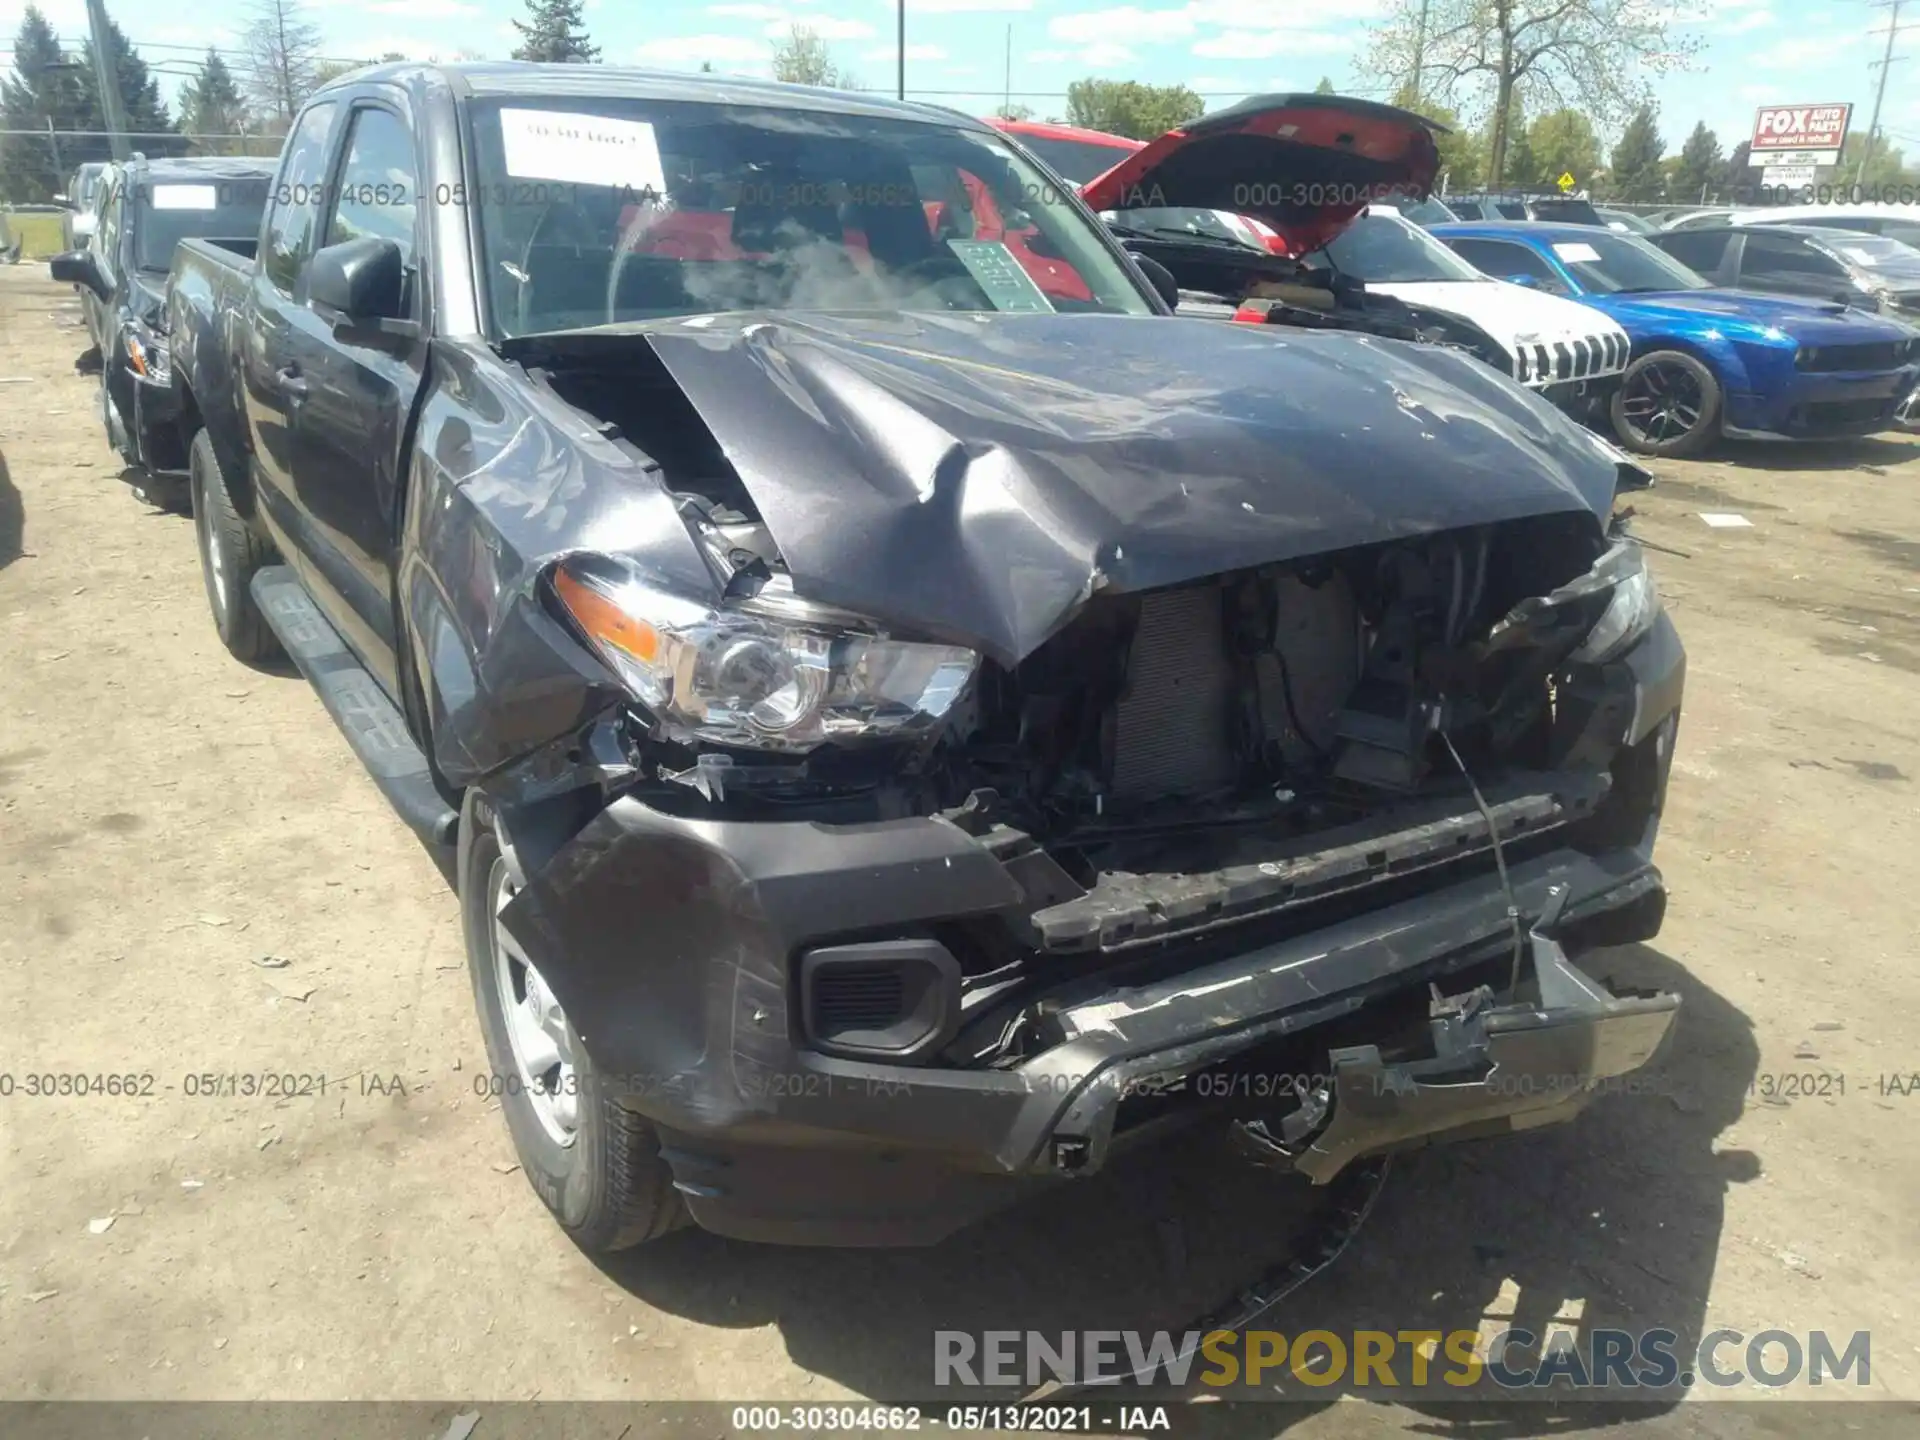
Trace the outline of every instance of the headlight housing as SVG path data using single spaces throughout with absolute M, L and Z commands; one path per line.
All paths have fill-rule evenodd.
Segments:
M 1661 609 L 1659 599 L 1639 545 L 1628 541 L 1611 548 L 1595 566 L 1596 578 L 1611 581 L 1611 596 L 1607 607 L 1571 657 L 1575 661 L 1597 664 L 1613 659 L 1647 633 Z
M 560 562 L 551 573 L 552 593 L 590 646 L 672 739 L 766 750 L 801 752 L 827 742 L 856 742 L 921 733 L 940 722 L 964 693 L 979 662 L 975 652 L 963 648 L 893 640 L 876 629 L 789 618 L 772 610 L 710 606 L 665 592 L 610 556 L 576 556 Z
M 136 324 L 129 327 L 126 334 L 126 348 L 130 363 L 136 374 L 156 384 L 167 384 L 170 380 L 170 358 L 165 339 L 157 335 L 144 325 Z

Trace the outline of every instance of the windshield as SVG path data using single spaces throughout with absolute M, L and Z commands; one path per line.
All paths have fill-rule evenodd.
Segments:
M 268 191 L 268 177 L 254 177 L 222 177 L 205 181 L 168 179 L 143 182 L 136 189 L 133 227 L 135 268 L 145 271 L 168 271 L 176 247 L 183 239 L 250 240 L 257 238 Z
M 1818 243 L 1827 250 L 1854 264 L 1865 268 L 1909 271 L 1920 269 L 1920 251 L 1903 242 L 1883 236 L 1866 233 L 1845 233 L 1818 235 Z
M 1554 241 L 1552 251 L 1584 290 L 1593 294 L 1644 293 L 1711 288 L 1707 280 L 1641 238 L 1599 228 L 1590 235 L 1583 234 L 1576 240 Z
M 506 101 L 476 106 L 473 118 L 478 217 L 492 325 L 497 334 L 515 335 L 658 318 L 744 310 L 874 312 L 955 311 L 1153 313 L 1152 305 L 1100 229 L 1051 181 L 992 132 L 846 114 L 672 101 L 569 97 L 549 103 Z
M 1113 167 L 1133 152 L 1136 147 L 1022 133 L 1016 133 L 1015 138 L 1061 176 L 1079 185 L 1084 185 Z
M 1399 213 L 1415 225 L 1426 226 L 1455 222 L 1460 218 L 1447 205 L 1437 198 L 1430 197 L 1420 201 L 1403 201 L 1396 204 Z
M 1481 281 L 1484 277 L 1471 265 L 1426 232 L 1391 214 L 1371 212 L 1362 214 L 1322 250 L 1306 258 L 1307 265 L 1325 269 L 1329 262 L 1339 273 L 1372 283 L 1401 283 L 1443 281 Z
M 1598 213 L 1589 201 L 1581 199 L 1559 198 L 1544 198 L 1533 201 L 1534 216 L 1538 221 L 1600 226 L 1604 223 Z

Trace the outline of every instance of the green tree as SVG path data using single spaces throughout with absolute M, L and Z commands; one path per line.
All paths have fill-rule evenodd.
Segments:
M 592 63 L 599 59 L 599 48 L 589 40 L 582 14 L 583 0 L 527 0 L 528 19 L 511 21 L 523 39 L 511 54 L 515 60 L 557 63 Z
M 109 19 L 106 28 L 111 67 L 119 89 L 127 128 L 131 133 L 130 148 L 154 157 L 184 153 L 185 141 L 176 137 L 174 121 L 147 66 L 115 22 Z M 98 91 L 93 45 L 90 38 L 83 47 L 80 81 L 88 116 L 87 130 L 106 129 L 105 108 Z M 111 155 L 110 141 L 101 136 L 98 141 L 99 154 L 84 157 L 106 159 Z
M 1751 174 L 1750 141 L 1741 141 L 1723 164 L 1715 183 L 1716 188 L 1723 198 L 1736 201 L 1752 199 L 1753 178 Z
M 1526 188 L 1540 185 L 1543 181 L 1540 162 L 1533 152 L 1524 112 L 1516 101 L 1504 117 L 1497 111 L 1489 115 L 1479 141 L 1486 156 L 1486 184 L 1492 188 Z
M 1437 146 L 1447 189 L 1451 191 L 1471 190 L 1480 187 L 1484 178 L 1484 150 L 1480 136 L 1462 127 L 1458 116 L 1453 110 L 1426 97 L 1416 95 L 1410 83 L 1401 86 L 1390 102 L 1397 107 L 1410 110 L 1446 127 L 1449 133 L 1437 137 Z
M 1866 164 L 1859 183 L 1871 187 L 1910 185 L 1916 184 L 1916 175 L 1907 167 L 1902 150 L 1888 143 L 1883 131 L 1868 150 L 1868 140 L 1863 136 L 1850 137 L 1844 145 L 1839 164 L 1830 178 L 1822 174 L 1822 183 L 1853 185 L 1862 157 L 1866 157 Z
M 1611 155 L 1612 188 L 1615 197 L 1626 202 L 1651 203 L 1663 198 L 1665 191 L 1661 162 L 1666 145 L 1657 128 L 1657 110 L 1651 105 L 1643 105 L 1632 115 Z
M 1330 77 L 1323 76 L 1314 88 L 1314 94 L 1329 95 L 1337 93 Z
M 1674 186 L 1677 198 L 1689 203 L 1697 203 L 1712 197 L 1723 170 L 1724 160 L 1717 137 L 1702 121 L 1697 123 L 1682 147 L 1674 174 Z
M 1008 102 L 1003 104 L 994 111 L 995 115 L 1005 120 L 1014 121 L 1024 121 L 1032 119 L 1034 113 L 1030 107 L 1017 102 Z
M 1073 82 L 1068 88 L 1068 124 L 1147 141 L 1200 117 L 1206 108 L 1203 99 L 1186 85 L 1153 85 L 1136 82 L 1089 78 Z
M 1368 68 L 1395 85 L 1418 80 L 1420 90 L 1450 104 L 1477 101 L 1488 106 L 1488 169 L 1491 180 L 1516 182 L 1529 167 L 1512 162 L 1507 152 L 1523 138 L 1516 114 L 1522 104 L 1542 110 L 1572 108 L 1600 123 L 1610 123 L 1644 102 L 1648 88 L 1645 76 L 1685 67 L 1700 45 L 1696 37 L 1668 35 L 1673 8 L 1637 0 L 1393 0 L 1386 18 L 1372 30 Z
M 1528 126 L 1527 142 L 1539 171 L 1539 183 L 1557 185 L 1561 174 L 1571 174 L 1580 186 L 1591 186 L 1602 165 L 1601 143 L 1588 119 L 1577 110 L 1561 109 L 1540 116 Z
M 180 101 L 180 128 L 199 154 L 233 154 L 241 147 L 231 140 L 205 138 L 229 136 L 244 132 L 247 121 L 244 100 L 231 72 L 216 50 L 209 47 L 198 74 L 183 89 Z
M 838 89 L 858 89 L 858 83 L 853 74 L 838 64 L 824 40 L 810 27 L 794 24 L 785 38 L 775 41 L 773 48 L 772 73 L 775 79 L 783 82 Z
M 86 98 L 74 60 L 62 53 L 57 36 L 41 12 L 29 4 L 13 40 L 13 73 L 0 81 L 0 128 L 9 131 L 45 131 L 50 120 L 55 130 L 89 129 Z M 49 203 L 73 169 L 84 160 L 105 158 L 104 141 L 95 147 L 83 147 L 76 137 L 0 134 L 0 196 L 13 203 Z

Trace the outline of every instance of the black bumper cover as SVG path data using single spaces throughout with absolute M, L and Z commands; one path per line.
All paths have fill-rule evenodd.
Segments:
M 792 957 L 812 945 L 1022 907 L 1019 885 L 978 840 L 940 819 L 918 818 L 857 827 L 676 818 L 625 797 L 609 805 L 540 867 L 501 917 L 529 949 L 580 1032 L 602 1083 L 654 1122 L 688 1209 L 705 1228 L 747 1239 L 830 1244 L 928 1244 L 1046 1181 L 1098 1170 L 1113 1148 L 1126 1096 L 1353 1013 L 1374 999 L 1513 953 L 1513 921 L 1498 877 L 1485 872 L 1147 984 L 1063 995 L 1060 1043 L 1011 1069 L 941 1069 L 830 1058 L 799 1044 Z M 1435 1020 L 1435 1065 L 1388 1066 L 1368 1046 L 1332 1055 L 1338 1082 L 1329 1118 L 1292 1163 L 1321 1183 L 1357 1156 L 1435 1136 L 1524 1127 L 1570 1116 L 1605 1082 L 1644 1063 L 1670 1029 L 1678 997 L 1614 999 L 1581 975 L 1558 946 L 1534 942 L 1539 998 Z M 1650 857 L 1672 744 L 1685 659 L 1665 618 L 1628 660 L 1634 682 L 1627 742 L 1654 746 L 1659 762 L 1643 825 L 1604 849 L 1554 848 L 1509 866 L 1522 926 L 1546 916 L 1569 950 L 1652 937 L 1664 912 L 1664 888 Z

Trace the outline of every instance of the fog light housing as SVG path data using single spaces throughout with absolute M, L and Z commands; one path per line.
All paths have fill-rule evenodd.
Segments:
M 824 1054 L 912 1063 L 933 1054 L 951 1039 L 959 1024 L 961 967 L 944 946 L 933 940 L 914 939 L 823 947 L 802 954 L 799 969 L 802 1026 L 807 1043 Z

